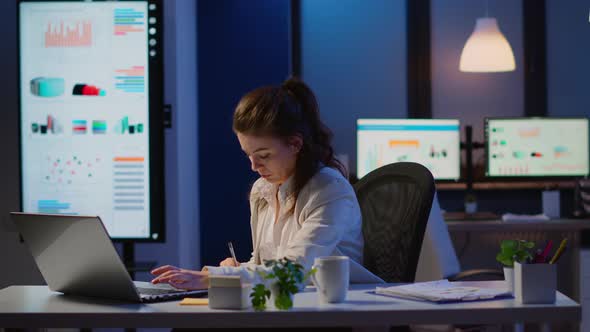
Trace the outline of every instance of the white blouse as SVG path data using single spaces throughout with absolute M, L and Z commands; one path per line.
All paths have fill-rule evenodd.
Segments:
M 328 167 L 322 167 L 301 190 L 297 199 L 293 213 L 287 213 L 291 206 L 291 193 L 292 178 L 280 186 L 274 185 L 261 178 L 254 183 L 250 196 L 251 226 L 254 251 L 249 263 L 242 263 L 240 267 L 218 267 L 206 266 L 210 274 L 241 275 L 245 282 L 261 282 L 256 270 L 265 269 L 261 264 L 266 260 L 273 259 L 288 258 L 302 264 L 306 270 L 310 269 L 317 256 L 342 255 L 350 257 L 350 283 L 379 283 L 384 281 L 362 267 L 363 240 L 361 226 L 361 213 L 353 188 L 338 171 Z M 277 198 L 280 206 L 278 221 L 275 221 Z

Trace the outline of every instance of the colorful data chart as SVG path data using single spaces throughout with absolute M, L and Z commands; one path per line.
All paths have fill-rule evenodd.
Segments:
M 45 164 L 42 175 L 44 182 L 49 184 L 69 186 L 70 185 L 85 185 L 98 182 L 99 178 L 97 173 L 101 166 L 102 162 L 102 158 L 98 156 L 90 157 L 86 157 L 74 154 L 67 154 L 63 155 L 47 155 L 45 158 Z
M 31 93 L 36 96 L 41 97 L 57 97 L 63 95 L 65 87 L 65 81 L 63 78 L 55 77 L 36 77 L 31 79 L 29 84 Z
M 145 210 L 146 175 L 145 162 L 145 157 L 136 157 L 130 156 L 126 157 L 121 156 L 113 158 L 113 179 L 114 185 L 113 190 L 114 196 L 113 201 L 114 210 L 119 211 L 141 211 Z
M 145 14 L 132 8 L 115 8 L 114 11 L 114 36 L 124 36 L 130 33 L 145 32 L 144 24 L 145 26 Z
M 48 115 L 46 119 L 45 123 L 39 122 L 35 122 L 31 123 L 31 130 L 32 134 L 38 134 L 42 135 L 51 134 L 59 134 L 63 132 L 63 128 L 59 121 L 55 119 L 52 115 Z
M 76 120 L 72 120 L 72 130 L 73 134 L 86 134 L 87 132 L 87 120 L 86 120 L 74 119 Z
M 116 80 L 115 87 L 117 89 L 127 93 L 145 93 L 145 66 L 133 66 L 130 68 L 119 69 L 115 70 L 116 74 L 115 79 Z
M 87 47 L 92 46 L 92 35 L 93 31 L 91 22 L 87 20 L 82 21 L 75 21 L 68 24 L 61 21 L 57 24 L 48 23 L 45 33 L 45 48 L 58 47 Z
M 83 83 L 76 83 L 73 88 L 72 91 L 72 95 L 77 96 L 106 96 L 106 92 L 105 90 L 95 86 Z
M 107 124 L 106 120 L 93 120 L 92 123 L 92 133 L 95 134 L 106 134 L 107 130 Z
M 530 175 L 530 171 L 531 171 L 529 164 L 525 163 L 521 164 L 514 164 L 503 166 L 498 167 L 497 172 L 498 175 L 508 176 L 512 175 L 513 176 L 526 176 Z
M 37 209 L 39 213 L 52 214 L 75 214 L 67 211 L 71 209 L 71 204 L 66 202 L 61 202 L 58 200 L 38 200 Z
M 116 134 L 129 134 L 133 135 L 136 134 L 140 134 L 144 132 L 144 124 L 142 123 L 130 123 L 129 117 L 127 116 L 124 117 L 118 121 L 114 128 Z

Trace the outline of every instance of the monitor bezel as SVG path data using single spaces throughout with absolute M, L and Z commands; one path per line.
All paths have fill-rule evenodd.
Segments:
M 148 7 L 148 17 L 156 17 L 156 23 L 148 23 L 149 27 L 154 27 L 158 33 L 154 35 L 147 34 L 148 51 L 146 55 L 148 59 L 149 90 L 149 103 L 148 110 L 150 135 L 149 139 L 150 163 L 150 172 L 149 176 L 150 186 L 150 231 L 148 237 L 114 237 L 108 234 L 112 241 L 117 242 L 162 243 L 166 241 L 165 198 L 164 163 L 164 70 L 163 39 L 164 35 L 163 26 L 163 0 L 123 0 L 116 3 L 133 2 L 146 2 Z M 16 47 L 17 57 L 17 70 L 19 89 L 17 98 L 18 110 L 18 128 L 19 192 L 19 209 L 23 212 L 23 174 L 22 170 L 23 164 L 21 120 L 22 111 L 21 90 L 21 43 L 20 26 L 21 22 L 20 11 L 21 3 L 46 3 L 57 2 L 50 0 L 18 0 L 16 8 L 16 18 L 17 43 Z M 68 0 L 59 2 L 86 3 L 104 3 L 105 1 Z M 156 39 L 156 45 L 149 47 L 149 41 L 152 37 Z M 152 49 L 156 51 L 156 56 L 150 57 L 149 52 Z M 155 4 L 155 9 L 150 9 L 151 4 Z M 157 233 L 157 238 L 152 237 Z
M 499 182 L 499 181 L 506 182 L 539 181 L 557 181 L 574 180 L 588 177 L 590 175 L 590 171 L 585 175 L 542 175 L 520 176 L 511 176 L 489 175 L 489 168 L 490 164 L 489 155 L 489 132 L 488 130 L 489 120 L 561 120 L 559 119 L 568 120 L 586 120 L 588 127 L 589 142 L 587 143 L 590 150 L 590 118 L 585 116 L 569 116 L 547 117 L 522 117 L 484 117 L 484 123 L 483 127 L 484 133 L 484 138 L 485 168 L 484 177 L 489 180 Z M 590 170 L 590 151 L 588 163 Z
M 459 129 L 458 130 L 459 136 L 458 149 L 459 174 L 458 178 L 454 179 L 449 178 L 441 179 L 434 179 L 436 183 L 458 183 L 464 180 L 462 176 L 463 176 L 462 163 L 462 153 L 461 130 L 461 119 L 457 118 L 385 118 L 382 117 L 378 118 L 356 118 L 355 125 L 356 139 L 355 137 L 356 149 L 356 171 L 358 176 L 359 145 L 358 132 L 359 134 L 358 125 L 358 120 L 401 120 L 424 121 L 429 121 L 446 120 L 457 121 Z

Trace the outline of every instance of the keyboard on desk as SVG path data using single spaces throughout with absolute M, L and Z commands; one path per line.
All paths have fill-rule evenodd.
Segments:
M 176 300 L 181 299 L 187 297 L 200 297 L 198 298 L 207 297 L 207 290 L 181 290 L 161 288 L 137 287 L 136 285 L 136 290 L 140 293 L 141 301 L 145 303 L 154 302 Z
M 452 221 L 475 220 L 496 220 L 500 219 L 500 216 L 494 213 L 490 212 L 478 212 L 474 213 L 456 212 L 444 212 L 444 217 L 445 221 Z
M 178 290 L 169 289 L 151 288 L 147 288 L 137 287 L 137 290 L 140 294 L 145 295 L 159 295 L 174 294 L 181 293 L 184 291 Z

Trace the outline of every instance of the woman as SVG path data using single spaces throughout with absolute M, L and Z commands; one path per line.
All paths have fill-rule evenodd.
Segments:
M 235 265 L 231 257 L 221 262 L 219 267 L 206 266 L 202 271 L 192 271 L 167 265 L 153 270 L 153 283 L 167 283 L 180 289 L 198 289 L 207 288 L 209 275 L 240 275 L 251 282 L 258 278 L 257 269 L 264 269 L 262 263 L 266 260 L 285 257 L 298 262 L 308 270 L 317 256 L 344 255 L 350 257 L 350 282 L 383 282 L 362 266 L 362 256 L 363 240 L 361 230 L 361 216 L 354 190 L 345 178 L 345 169 L 335 158 L 331 144 L 331 132 L 320 120 L 317 101 L 312 91 L 302 82 L 296 79 L 289 79 L 278 87 L 262 87 L 249 92 L 240 101 L 233 116 L 233 129 L 244 152 L 250 160 L 252 169 L 261 176 L 254 184 L 250 193 L 251 227 L 254 252 L 249 262 Z

